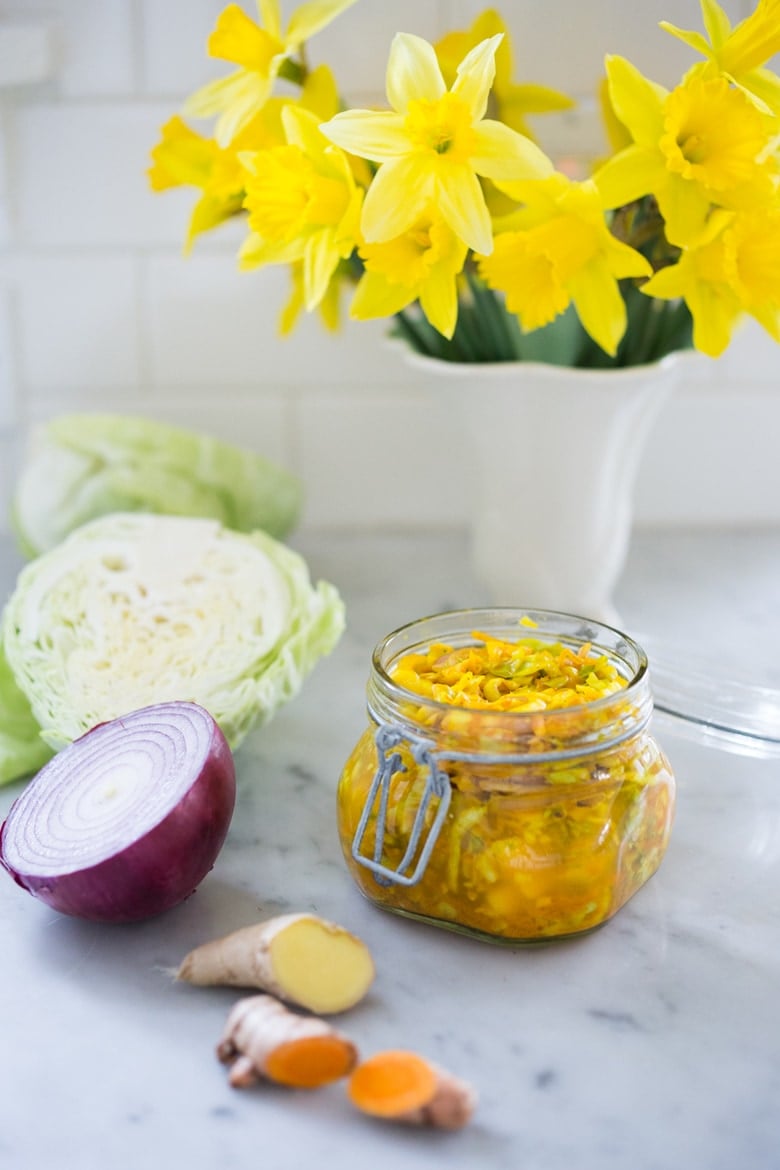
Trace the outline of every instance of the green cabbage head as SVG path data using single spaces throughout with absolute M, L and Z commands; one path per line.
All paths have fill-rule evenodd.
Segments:
M 70 532 L 96 517 L 115 512 L 137 511 L 214 518 L 232 530 L 248 532 L 261 529 L 280 539 L 290 531 L 299 515 L 302 493 L 297 477 L 261 456 L 208 436 L 143 418 L 93 414 L 75 414 L 54 418 L 34 433 L 17 482 L 11 512 L 13 525 L 23 552 L 30 558 L 54 547 Z
M 19 755 L 21 765 L 45 744 L 55 751 L 103 721 L 153 703 L 186 699 L 200 704 L 215 717 L 232 748 L 297 693 L 314 664 L 336 645 L 344 626 L 344 608 L 336 589 L 325 581 L 313 586 L 303 557 L 263 532 L 236 533 L 209 519 L 128 513 L 105 516 L 75 531 L 59 545 L 23 568 L 3 614 L 0 630 L 10 701 L 17 703 L 19 733 L 30 756 Z M 2 759 L 2 728 L 14 726 L 9 713 L 0 717 L 0 775 L 13 780 L 13 759 Z

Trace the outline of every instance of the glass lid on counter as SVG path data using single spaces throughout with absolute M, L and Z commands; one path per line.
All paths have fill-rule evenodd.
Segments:
M 768 669 L 756 670 L 750 676 L 748 664 L 732 657 L 715 658 L 711 653 L 701 653 L 696 649 L 677 644 L 673 646 L 661 639 L 638 634 L 637 639 L 647 653 L 654 699 L 655 717 L 658 727 L 673 726 L 675 734 L 740 754 L 780 758 L 780 687 L 776 686 Z

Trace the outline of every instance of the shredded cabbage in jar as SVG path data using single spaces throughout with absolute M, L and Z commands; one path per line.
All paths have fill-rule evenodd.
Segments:
M 580 705 L 600 699 L 625 687 L 626 681 L 605 655 L 593 655 L 591 644 L 585 643 L 577 649 L 529 637 L 510 642 L 474 631 L 474 644 L 456 649 L 441 643 L 433 643 L 425 653 L 412 653 L 403 657 L 392 672 L 393 680 L 408 690 L 439 702 L 468 708 L 515 712 L 543 711 Z

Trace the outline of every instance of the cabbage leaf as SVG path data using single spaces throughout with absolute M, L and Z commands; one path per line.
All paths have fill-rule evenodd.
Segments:
M 260 528 L 278 538 L 287 535 L 298 518 L 303 494 L 297 477 L 262 456 L 202 434 L 139 417 L 75 413 L 52 419 L 33 435 L 18 478 L 11 509 L 12 523 L 22 550 L 28 558 L 53 548 L 71 531 L 100 516 L 115 512 L 137 511 L 214 518 L 232 530 L 250 532 Z
M 36 772 L 46 763 L 53 753 L 41 737 L 40 728 L 32 713 L 29 702 L 17 685 L 0 644 L 0 786 Z

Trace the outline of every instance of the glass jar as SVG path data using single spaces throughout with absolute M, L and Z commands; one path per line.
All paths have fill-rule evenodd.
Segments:
M 386 636 L 374 650 L 367 692 L 369 724 L 346 763 L 338 787 L 338 827 L 347 866 L 359 889 L 375 904 L 393 912 L 484 939 L 513 945 L 573 936 L 590 931 L 610 919 L 658 868 L 668 843 L 674 811 L 675 783 L 669 763 L 648 731 L 652 700 L 645 653 L 621 632 L 587 619 L 548 611 L 497 608 L 451 612 L 416 621 Z M 443 703 L 398 686 L 391 674 L 401 658 L 439 643 L 455 648 L 476 644 L 475 629 L 508 642 L 530 632 L 517 623 L 533 621 L 533 637 L 577 650 L 588 645 L 612 663 L 627 684 L 617 692 L 576 706 L 530 712 L 498 711 Z

